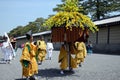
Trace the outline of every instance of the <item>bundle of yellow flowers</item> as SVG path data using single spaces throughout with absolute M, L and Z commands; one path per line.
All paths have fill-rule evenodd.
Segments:
M 77 3 L 76 2 L 72 2 L 72 0 L 66 0 L 66 3 L 64 7 L 62 7 L 63 10 L 58 12 L 57 14 L 53 16 L 46 20 L 46 23 L 45 21 L 44 26 L 48 26 L 49 28 L 54 27 L 66 27 L 66 29 L 68 29 L 72 30 L 72 27 L 76 27 L 80 28 L 84 30 L 85 26 L 86 27 L 93 32 L 98 31 L 98 28 L 97 27 L 88 16 L 81 14 L 83 13 L 78 12 L 79 9 L 77 5 L 76 6 Z

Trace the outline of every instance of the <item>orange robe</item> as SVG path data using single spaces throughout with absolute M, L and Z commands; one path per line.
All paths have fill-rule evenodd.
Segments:
M 22 67 L 22 76 L 28 77 L 38 73 L 38 65 L 35 58 L 36 54 L 35 53 L 35 49 L 36 49 L 34 44 L 27 42 L 24 47 L 22 53 L 20 60 Z
M 40 61 L 44 61 L 46 56 L 46 45 L 45 41 L 38 40 L 37 43 L 38 57 L 37 55 L 38 59 L 38 63 Z
M 76 56 L 75 57 L 77 64 L 81 64 L 79 63 L 84 62 L 84 58 L 85 58 L 87 54 L 86 47 L 84 43 L 85 42 L 77 42 L 75 43 L 76 49 Z
M 58 62 L 61 63 L 60 66 L 61 70 L 65 70 L 68 66 L 69 62 L 68 64 L 68 55 L 67 51 L 66 51 L 64 46 L 62 46 L 60 50 L 60 53 L 58 59 L 59 57 Z M 73 57 L 71 55 L 70 58 L 71 56 L 70 64 L 71 62 L 70 67 L 73 68 L 77 68 L 77 65 Z

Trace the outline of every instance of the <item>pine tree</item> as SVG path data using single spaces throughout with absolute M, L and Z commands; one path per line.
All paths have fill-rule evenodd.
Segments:
M 85 8 L 86 12 L 88 12 L 89 15 L 90 13 L 91 18 L 95 20 L 95 19 L 100 20 L 98 19 L 105 18 L 111 16 L 110 13 L 115 12 L 119 12 L 120 14 L 120 0 L 87 0 L 83 2 L 82 6 L 84 6 L 84 10 Z

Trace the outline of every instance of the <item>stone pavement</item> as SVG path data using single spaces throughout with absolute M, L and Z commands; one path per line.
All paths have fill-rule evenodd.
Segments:
M 88 55 L 85 60 L 85 63 L 83 63 L 82 67 L 80 67 L 76 69 L 74 69 L 74 72 L 69 72 L 69 70 L 66 70 L 64 75 L 62 75 L 60 74 L 60 70 L 58 60 L 59 51 L 53 51 L 53 55 L 52 60 L 45 60 L 42 65 L 39 65 L 39 67 L 38 80 L 120 80 L 120 55 L 110 55 L 100 54 L 96 54 Z M 21 78 L 22 69 L 21 65 L 19 61 L 21 53 L 22 50 L 20 49 L 17 50 L 17 55 L 14 61 L 13 59 L 11 64 L 4 64 L 2 60 L 3 58 L 3 54 L 0 49 L 0 80 L 26 80 Z

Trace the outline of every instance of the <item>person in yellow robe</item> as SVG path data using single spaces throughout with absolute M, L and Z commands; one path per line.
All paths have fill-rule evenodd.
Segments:
M 69 66 L 68 56 L 68 53 L 64 44 L 63 44 L 60 49 L 59 58 L 58 56 L 58 61 L 60 64 L 61 72 L 59 73 L 64 74 L 64 70 L 68 68 L 67 67 Z M 71 55 L 70 57 L 70 65 L 71 71 L 73 68 L 77 68 L 77 65 L 73 57 Z
M 40 37 L 40 40 L 37 41 L 37 51 L 38 49 L 37 54 L 37 58 L 38 64 L 43 64 L 41 63 L 45 60 L 46 54 L 46 44 L 43 37 Z
M 32 78 L 36 78 L 35 75 L 36 74 L 38 73 L 38 66 L 37 62 L 35 58 L 36 54 L 35 53 L 35 49 L 36 49 L 34 44 L 31 42 L 33 42 L 33 38 L 30 30 L 26 35 L 26 37 L 28 41 L 26 42 L 24 47 L 22 53 L 20 60 L 22 67 L 22 77 L 26 77 L 27 79 Z
M 86 47 L 84 42 L 75 42 L 76 52 L 75 58 L 77 63 L 77 65 L 81 67 L 82 66 L 81 63 L 85 61 L 84 60 L 87 54 Z

